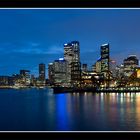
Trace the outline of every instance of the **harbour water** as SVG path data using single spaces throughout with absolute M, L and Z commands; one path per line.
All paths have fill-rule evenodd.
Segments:
M 0 89 L 0 131 L 140 131 L 140 93 L 93 93 L 89 92 L 77 93 L 73 93 L 53 94 L 53 90 L 51 89 Z

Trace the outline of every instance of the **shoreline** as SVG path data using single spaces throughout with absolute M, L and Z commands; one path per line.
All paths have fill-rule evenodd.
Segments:
M 68 93 L 72 93 L 76 92 L 78 93 L 87 92 L 106 93 L 124 93 L 128 92 L 131 93 L 135 93 L 140 92 L 140 87 L 136 88 L 136 87 L 127 88 L 123 87 L 119 88 L 103 88 L 99 89 L 94 87 L 90 88 L 92 87 L 88 88 L 75 88 L 59 87 L 50 87 L 46 86 L 42 87 L 43 86 L 39 87 L 21 87 L 5 86 L 0 86 L 0 89 L 14 89 L 18 90 L 25 89 L 47 89 L 45 88 L 53 89 L 53 93 L 56 94 L 62 93 L 63 94 Z
M 32 89 L 34 88 L 39 89 L 43 89 L 48 87 L 46 86 L 42 87 L 44 86 L 37 87 L 31 86 L 20 86 L 22 87 L 14 86 L 0 86 L 0 89 L 18 89 L 16 90 L 21 89 Z
M 113 93 L 111 92 L 116 93 L 120 92 L 123 93 L 128 92 L 133 93 L 140 92 L 140 88 L 137 89 L 134 87 L 132 87 L 136 89 L 127 88 L 111 88 L 113 89 L 109 88 L 107 89 L 103 88 L 105 89 L 91 88 L 84 88 L 86 89 L 82 88 L 84 89 L 78 88 L 73 89 L 75 88 L 58 87 L 53 87 L 54 94 L 65 93 L 81 92 L 81 93 L 84 92 L 89 92 L 104 93 Z

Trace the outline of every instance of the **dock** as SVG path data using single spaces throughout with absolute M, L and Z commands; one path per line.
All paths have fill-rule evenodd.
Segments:
M 81 92 L 88 92 L 99 93 L 103 92 L 101 93 L 128 93 L 126 92 L 133 93 L 140 92 L 140 87 L 121 87 L 117 88 L 119 87 L 104 88 L 88 87 L 90 88 L 76 88 L 68 87 L 70 88 L 64 87 L 53 87 L 53 90 L 54 94 L 57 93 L 66 93 Z

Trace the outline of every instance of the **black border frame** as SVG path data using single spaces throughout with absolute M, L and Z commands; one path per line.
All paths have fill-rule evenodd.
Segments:
M 139 140 L 140 136 L 140 133 L 138 132 L 27 132 L 29 133 L 25 132 L 21 133 L 22 132 L 7 132 L 3 133 L 0 133 L 0 139 L 4 139 L 8 140 L 12 139 L 17 140 L 32 140 L 30 139 L 37 140 L 81 140 L 79 139 L 86 140 Z
M 0 8 L 140 8 L 140 1 L 138 0 L 0 0 Z M 128 132 L 130 131 L 124 132 L 97 132 L 99 131 L 95 132 L 63 132 L 65 131 L 59 132 L 48 132 L 50 131 L 44 132 L 32 132 L 28 131 L 30 132 L 0 132 L 0 139 L 4 139 L 8 140 L 12 139 L 17 140 L 28 140 L 32 139 L 37 140 L 35 139 L 42 140 L 77 140 L 81 139 L 86 140 L 138 140 L 140 137 L 140 132 Z
M 124 7 L 128 8 L 136 7 L 140 7 L 140 1 L 138 0 L 0 0 L 0 8 L 9 7 L 14 8 L 27 8 L 31 7 L 42 8 L 60 8 L 70 8 L 68 7 L 77 8 L 95 8 L 108 7 L 112 8 L 119 7 L 117 8 Z

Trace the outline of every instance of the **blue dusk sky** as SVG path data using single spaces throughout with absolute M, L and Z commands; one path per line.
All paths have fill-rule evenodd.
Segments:
M 127 57 L 128 55 L 133 54 L 137 55 L 138 58 L 140 58 L 140 9 L 0 9 L 0 71 L 0 75 L 11 75 L 16 73 L 18 74 L 20 69 L 26 69 L 31 71 L 31 74 L 38 76 L 38 63 L 46 63 L 46 72 L 48 67 L 48 63 L 60 58 L 63 57 L 63 44 L 76 40 L 80 42 L 80 54 L 82 63 L 87 63 L 90 67 L 100 56 L 100 46 L 105 43 L 110 43 L 110 54 L 112 59 L 117 61 L 118 64 L 122 63 L 123 59 Z

